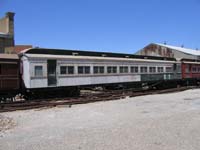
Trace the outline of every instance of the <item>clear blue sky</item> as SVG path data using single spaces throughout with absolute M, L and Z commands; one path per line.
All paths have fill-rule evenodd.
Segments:
M 139 49 L 152 42 L 162 43 L 166 40 L 168 44 L 179 46 L 183 44 L 185 47 L 192 48 L 200 48 L 200 0 L 0 0 L 0 16 L 3 16 L 5 12 L 12 11 L 16 13 L 15 20 L 15 38 L 16 44 L 31 44 L 35 46 L 53 48 L 76 49 L 86 50 L 105 51 L 128 53 L 133 53 Z

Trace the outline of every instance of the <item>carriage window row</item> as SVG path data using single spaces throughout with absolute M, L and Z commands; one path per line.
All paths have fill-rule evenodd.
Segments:
M 75 74 L 75 67 L 73 66 L 61 66 L 60 69 L 60 74 L 62 75 L 71 74 Z M 91 69 L 90 66 L 78 66 L 78 74 L 89 74 L 91 73 Z M 34 72 L 34 76 L 36 77 L 40 77 L 43 76 L 43 67 L 42 65 L 40 66 L 35 66 Z M 93 69 L 93 73 L 96 74 L 104 74 L 105 72 L 105 67 L 103 66 L 94 66 Z M 113 73 L 117 73 L 118 67 L 116 66 L 107 66 L 107 73 L 109 74 Z M 119 66 L 119 73 L 129 73 L 129 67 L 127 66 Z M 137 66 L 131 66 L 130 69 L 130 73 L 139 73 L 139 67 Z M 142 66 L 140 68 L 140 72 L 143 73 L 147 73 L 148 71 L 148 67 Z M 149 72 L 152 73 L 156 73 L 156 67 L 149 67 Z M 163 67 L 157 67 L 157 72 L 160 73 L 164 72 L 164 71 Z M 166 67 L 166 72 L 171 72 L 172 70 L 172 68 L 170 67 Z M 192 70 L 195 71 L 195 70 L 196 69 Z
M 162 73 L 164 72 L 164 68 L 162 67 L 149 67 L 149 69 L 145 66 L 137 67 L 139 66 L 131 66 L 130 69 L 130 73 L 148 73 L 154 73 L 159 72 L 157 73 Z M 107 73 L 109 74 L 114 73 L 118 73 L 118 67 L 116 66 L 107 66 L 106 69 L 108 71 L 105 71 L 105 67 L 103 66 L 93 66 L 93 74 L 102 74 Z M 75 74 L 75 67 L 73 66 L 61 66 L 60 69 L 60 73 L 61 75 L 70 74 Z M 78 66 L 77 70 L 78 72 L 78 74 L 90 74 L 91 72 L 91 67 L 89 66 Z M 129 66 L 119 66 L 119 73 L 129 73 Z M 35 68 L 36 72 L 37 75 L 41 74 L 42 66 L 38 67 L 40 68 Z M 166 67 L 166 72 L 173 72 L 172 67 Z M 140 67 L 140 72 L 139 70 Z
M 195 73 L 199 73 L 200 71 L 200 67 L 199 66 L 195 67 L 189 67 L 189 65 L 187 65 L 185 69 L 185 72 L 188 73 L 190 72 Z

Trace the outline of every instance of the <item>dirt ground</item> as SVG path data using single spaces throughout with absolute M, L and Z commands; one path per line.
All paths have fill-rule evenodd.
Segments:
M 0 134 L 7 130 L 8 130 L 14 127 L 15 125 L 15 124 L 12 118 L 10 118 L 0 114 Z
M 0 150 L 81 150 L 79 149 L 86 150 L 199 150 L 200 146 L 200 89 L 196 89 L 177 93 L 144 96 L 132 98 L 128 98 L 118 101 L 101 102 L 81 105 L 75 105 L 70 108 L 66 106 L 62 106 L 54 108 L 44 109 L 40 109 L 3 113 L 0 114 Z

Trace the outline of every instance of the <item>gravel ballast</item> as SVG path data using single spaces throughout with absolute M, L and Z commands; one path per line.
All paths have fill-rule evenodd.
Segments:
M 0 120 L 4 117 L 4 126 L 8 123 L 13 124 L 2 131 L 0 129 L 0 150 L 67 150 L 142 150 L 199 150 L 200 144 L 200 89 L 195 89 L 182 92 L 168 94 L 152 95 L 128 98 L 118 101 L 101 102 L 79 105 L 75 105 L 70 108 L 67 106 L 63 106 L 46 109 L 40 109 L 21 111 L 2 113 L 0 115 Z

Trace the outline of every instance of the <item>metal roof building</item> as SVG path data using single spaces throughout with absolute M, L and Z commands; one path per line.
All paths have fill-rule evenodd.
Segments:
M 137 52 L 136 51 L 136 55 L 141 55 L 152 56 L 156 56 L 169 57 L 179 59 L 185 58 L 186 59 L 200 59 L 200 51 L 198 50 L 190 49 L 182 47 L 173 46 L 164 44 L 154 43 L 152 43 L 146 46 L 142 49 Z

